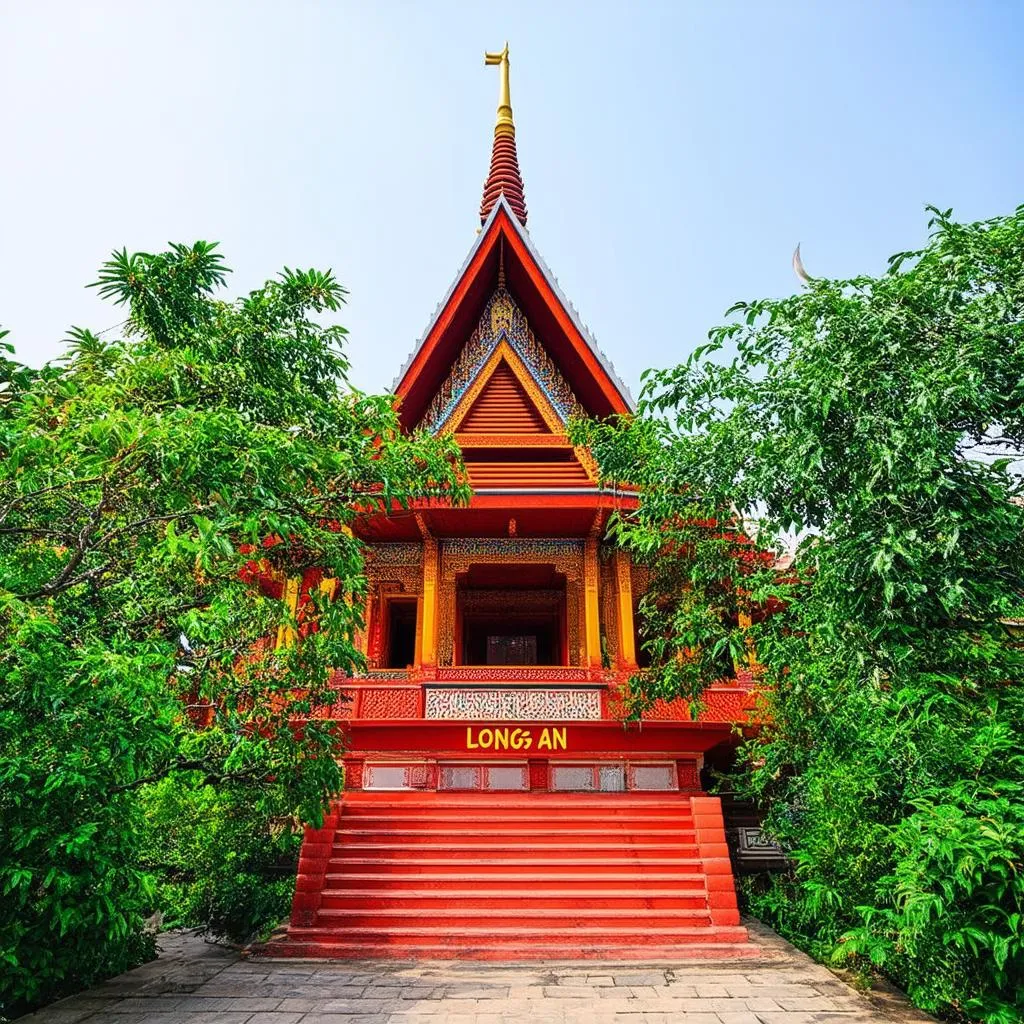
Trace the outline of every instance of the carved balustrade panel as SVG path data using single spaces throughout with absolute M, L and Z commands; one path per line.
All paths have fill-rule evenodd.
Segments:
M 599 691 L 590 689 L 501 689 L 428 687 L 426 693 L 424 718 L 431 719 L 524 721 L 597 720 L 601 718 L 601 701 Z

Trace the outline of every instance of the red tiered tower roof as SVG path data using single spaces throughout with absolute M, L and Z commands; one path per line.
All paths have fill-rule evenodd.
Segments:
M 527 208 L 525 203 L 524 188 L 518 162 L 514 132 L 499 134 L 496 127 L 489 173 L 484 186 L 480 212 L 481 224 L 485 223 L 499 196 L 504 195 L 510 207 L 521 224 L 525 225 L 527 220 Z
M 524 187 L 519 167 L 515 138 L 515 130 L 510 101 L 508 43 L 500 53 L 485 53 L 485 64 L 500 66 L 499 102 L 489 173 L 484 186 L 480 214 L 481 225 L 485 223 L 500 196 L 504 195 L 511 209 L 521 224 L 525 226 L 527 220 Z

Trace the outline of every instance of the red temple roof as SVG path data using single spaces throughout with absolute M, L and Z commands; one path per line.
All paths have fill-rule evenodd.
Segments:
M 497 199 L 464 264 L 395 383 L 394 391 L 401 400 L 400 414 L 403 425 L 410 430 L 419 423 L 452 370 L 485 309 L 503 279 L 509 295 L 527 319 L 531 333 L 572 390 L 584 414 L 601 417 L 633 411 L 632 397 L 559 287 L 503 193 Z

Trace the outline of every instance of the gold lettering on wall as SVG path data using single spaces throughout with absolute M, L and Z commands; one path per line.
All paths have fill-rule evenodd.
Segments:
M 498 726 L 477 728 L 469 725 L 466 730 L 466 750 L 529 750 L 533 748 L 535 740 L 532 730 L 516 727 Z M 537 750 L 568 750 L 567 727 L 544 727 L 536 738 Z

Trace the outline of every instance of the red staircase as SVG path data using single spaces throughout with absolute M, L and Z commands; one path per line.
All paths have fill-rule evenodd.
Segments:
M 321 830 L 306 830 L 292 918 L 286 932 L 261 948 L 261 955 L 344 958 L 617 959 L 753 956 L 754 950 L 739 919 L 718 799 L 674 794 L 434 793 L 347 792 Z

